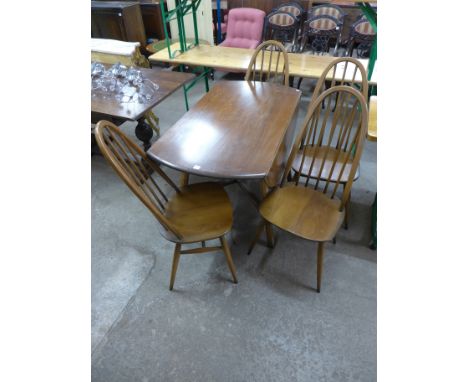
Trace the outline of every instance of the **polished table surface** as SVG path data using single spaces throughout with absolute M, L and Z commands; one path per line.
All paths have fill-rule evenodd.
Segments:
M 112 97 L 105 99 L 99 96 L 95 96 L 91 98 L 91 112 L 127 120 L 137 120 L 144 116 L 144 114 L 162 101 L 179 88 L 194 78 L 195 74 L 168 71 L 164 71 L 149 69 L 137 68 L 142 71 L 143 77 L 149 79 L 159 86 L 154 98 L 149 102 L 144 104 L 136 102 L 128 103 L 120 103 Z M 111 65 L 105 65 L 108 67 Z
M 194 66 L 204 66 L 217 69 L 237 71 L 247 71 L 248 65 L 255 49 L 232 48 L 228 47 L 203 45 L 199 45 L 184 53 L 180 53 L 173 59 L 169 58 L 168 49 L 163 49 L 149 57 L 149 61 L 170 63 L 175 65 L 182 64 Z M 294 53 L 288 53 L 289 67 L 289 72 L 290 76 L 304 77 L 309 78 L 319 78 L 326 66 L 337 57 Z M 377 64 L 376 62 L 370 84 L 377 84 Z M 180 48 L 179 43 L 175 43 L 170 46 L 172 52 Z M 366 69 L 367 68 L 369 59 L 360 59 Z M 351 69 L 348 74 L 352 75 Z
M 287 151 L 284 143 L 287 133 L 293 131 L 296 112 L 299 103 L 301 92 L 296 89 L 269 83 L 253 83 L 245 81 L 220 81 L 211 90 L 156 142 L 151 147 L 147 152 L 148 156 L 155 161 L 184 172 L 217 178 L 238 179 L 262 179 L 267 177 L 273 169 L 281 166 Z

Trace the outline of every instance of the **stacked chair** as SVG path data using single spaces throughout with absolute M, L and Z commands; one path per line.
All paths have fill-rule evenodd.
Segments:
M 249 249 L 250 253 L 265 227 L 268 245 L 274 247 L 272 225 L 304 239 L 316 242 L 317 254 L 316 291 L 320 292 L 322 279 L 324 248 L 326 242 L 333 241 L 339 229 L 347 219 L 349 201 L 354 180 L 358 177 L 360 160 L 366 136 L 368 120 L 367 95 L 368 89 L 366 71 L 358 60 L 346 56 L 335 60 L 324 71 L 313 94 L 306 116 L 290 154 L 280 186 L 273 189 L 261 203 L 259 209 L 263 220 Z M 330 89 L 322 90 L 326 81 L 330 81 Z
M 314 7 L 308 12 L 308 17 L 304 24 L 300 51 L 303 52 L 306 46 L 310 48 L 314 54 L 329 54 L 331 47 L 335 47 L 331 54 L 331 55 L 335 56 L 341 41 L 341 37 L 344 21 L 345 14 L 341 8 L 332 4 L 327 4 Z
M 370 23 L 365 16 L 363 16 L 352 25 L 346 53 L 347 56 L 352 56 L 354 48 L 356 47 L 357 57 L 361 58 L 368 57 L 373 43 L 375 39 L 376 34 Z
M 291 2 L 280 5 L 265 17 L 264 29 L 264 33 L 263 37 L 264 41 L 269 40 L 275 40 L 281 42 L 286 48 L 288 52 L 298 52 L 299 50 L 298 40 L 300 35 L 305 13 L 303 7 L 295 2 Z
M 313 54 L 337 56 L 338 52 L 338 48 L 341 42 L 341 38 L 345 15 L 341 8 L 332 4 L 324 4 L 312 8 L 308 13 L 308 18 L 304 23 L 302 35 L 300 38 L 300 45 L 299 52 L 303 53 L 307 46 Z M 299 90 L 303 78 L 299 78 L 297 87 Z M 329 52 L 333 46 L 333 52 Z

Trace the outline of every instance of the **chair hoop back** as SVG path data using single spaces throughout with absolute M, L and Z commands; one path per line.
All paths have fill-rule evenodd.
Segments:
M 263 80 L 275 82 L 289 86 L 289 68 L 288 55 L 284 46 L 280 42 L 272 40 L 268 40 L 259 45 L 253 54 L 249 63 L 247 72 L 245 76 L 245 81 L 263 81 Z
M 313 102 L 309 109 L 291 152 L 281 184 L 283 186 L 293 165 L 297 171 L 294 181 L 297 186 L 302 174 L 305 178 L 304 186 L 312 186 L 316 189 L 320 189 L 331 198 L 335 198 L 340 183 L 346 183 L 341 198 L 341 209 L 346 205 L 362 152 L 367 131 L 368 113 L 366 100 L 359 91 L 349 86 L 333 86 L 319 95 Z M 336 98 L 336 110 L 332 113 L 331 100 Z M 322 112 L 322 100 L 328 106 Z
M 267 15 L 266 18 L 269 27 L 282 29 L 283 28 L 288 29 L 292 29 L 298 26 L 299 21 L 296 16 L 288 12 L 282 11 L 276 11 Z
M 301 18 L 304 13 L 304 11 L 303 7 L 299 4 L 295 2 L 290 2 L 288 3 L 281 4 L 281 5 L 274 10 L 278 11 L 287 12 L 292 14 L 298 18 L 299 19 Z
M 357 59 L 350 57 L 339 57 L 332 61 L 324 70 L 315 87 L 311 100 L 310 106 L 311 108 L 313 102 L 322 91 L 325 85 L 326 81 L 331 81 L 330 85 L 331 87 L 339 85 L 348 85 L 354 87 L 358 87 L 363 95 L 364 99 L 367 99 L 368 95 L 368 85 L 367 72 L 362 63 Z
M 373 28 L 371 24 L 367 19 L 365 16 L 355 22 L 352 26 L 352 33 L 358 35 L 363 37 L 361 38 L 368 38 L 370 39 L 374 37 L 376 33 Z
M 336 19 L 338 24 L 343 24 L 343 22 L 345 15 L 344 11 L 339 6 L 332 4 L 322 4 L 324 5 L 319 5 L 311 8 L 308 12 L 308 17 L 325 16 L 331 17 L 335 19 Z
M 306 20 L 307 33 L 328 32 L 335 33 L 339 29 L 340 25 L 337 19 L 333 17 L 325 15 L 317 15 Z
M 95 131 L 96 140 L 100 150 L 104 157 L 119 176 L 131 190 L 150 211 L 165 229 L 170 231 L 179 238 L 183 236 L 175 229 L 171 223 L 164 215 L 165 207 L 169 199 L 154 178 L 155 172 L 159 175 L 172 187 L 175 192 L 181 192 L 173 182 L 162 170 L 159 166 L 147 158 L 146 154 L 138 145 L 133 142 L 116 126 L 110 122 L 103 120 L 98 122 Z

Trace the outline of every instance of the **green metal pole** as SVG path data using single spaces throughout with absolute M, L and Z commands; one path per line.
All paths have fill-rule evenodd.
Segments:
M 199 45 L 198 30 L 197 20 L 196 13 L 196 8 L 194 3 L 192 1 L 192 12 L 194 28 L 195 42 L 195 46 Z
M 166 45 L 168 50 L 169 56 L 169 58 L 173 58 L 171 53 L 170 44 L 169 33 L 168 35 L 167 25 L 168 21 L 166 19 L 166 13 L 164 7 L 165 2 L 163 1 L 160 2 L 160 3 L 162 19 L 165 36 Z
M 187 93 L 189 91 L 187 90 L 185 84 L 183 88 L 184 92 L 184 96 L 186 111 L 189 111 L 189 106 Z
M 175 1 L 176 9 L 175 7 L 176 12 L 178 29 L 179 43 L 181 52 L 182 51 L 184 51 L 183 46 L 184 48 L 183 35 L 182 27 L 181 23 L 183 23 L 183 17 L 181 17 L 180 8 L 180 4 L 179 0 L 177 0 Z
M 374 9 L 367 3 L 360 3 L 359 5 L 361 9 L 370 23 L 376 33 L 374 42 L 372 46 L 369 58 L 368 73 L 368 80 L 370 80 L 372 76 L 376 59 L 377 61 L 377 15 Z M 370 246 L 371 249 L 377 249 L 377 193 L 372 206 L 371 228 L 371 232 L 372 240 Z M 370 95 L 376 95 L 376 86 L 371 86 Z
M 366 17 L 369 22 L 376 33 L 374 42 L 372 46 L 370 55 L 369 59 L 368 72 L 368 80 L 370 80 L 372 76 L 376 59 L 377 61 L 377 14 L 373 7 L 366 3 L 360 3 L 359 6 L 363 13 Z

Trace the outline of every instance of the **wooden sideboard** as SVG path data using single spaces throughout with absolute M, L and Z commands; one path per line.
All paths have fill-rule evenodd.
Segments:
M 140 48 L 144 49 L 146 42 L 146 36 L 139 2 L 113 1 L 91 1 L 91 33 L 93 38 L 104 38 L 134 42 L 140 42 Z
M 164 30 L 160 5 L 161 1 L 157 0 L 140 0 L 140 4 L 143 20 L 144 25 L 147 37 L 159 40 L 164 40 L 165 38 Z M 167 26 L 169 35 L 170 35 L 170 27 L 168 22 Z M 165 0 L 164 2 L 164 6 L 167 12 L 167 5 Z
M 108 3 L 104 6 L 97 5 L 100 9 L 99 13 L 103 14 L 102 8 L 112 8 L 112 3 L 138 3 L 139 5 L 145 37 L 151 39 L 161 40 L 165 39 L 164 29 L 162 21 L 162 17 L 160 3 L 163 2 L 166 10 L 167 10 L 166 0 L 124 0 L 118 1 L 96 0 L 91 3 Z M 108 16 L 106 20 L 100 15 L 101 22 L 108 23 L 112 17 Z M 169 24 L 167 24 L 169 36 L 170 34 L 170 29 Z M 111 20 L 110 24 L 115 24 Z M 146 45 L 146 39 L 144 44 L 142 46 Z

